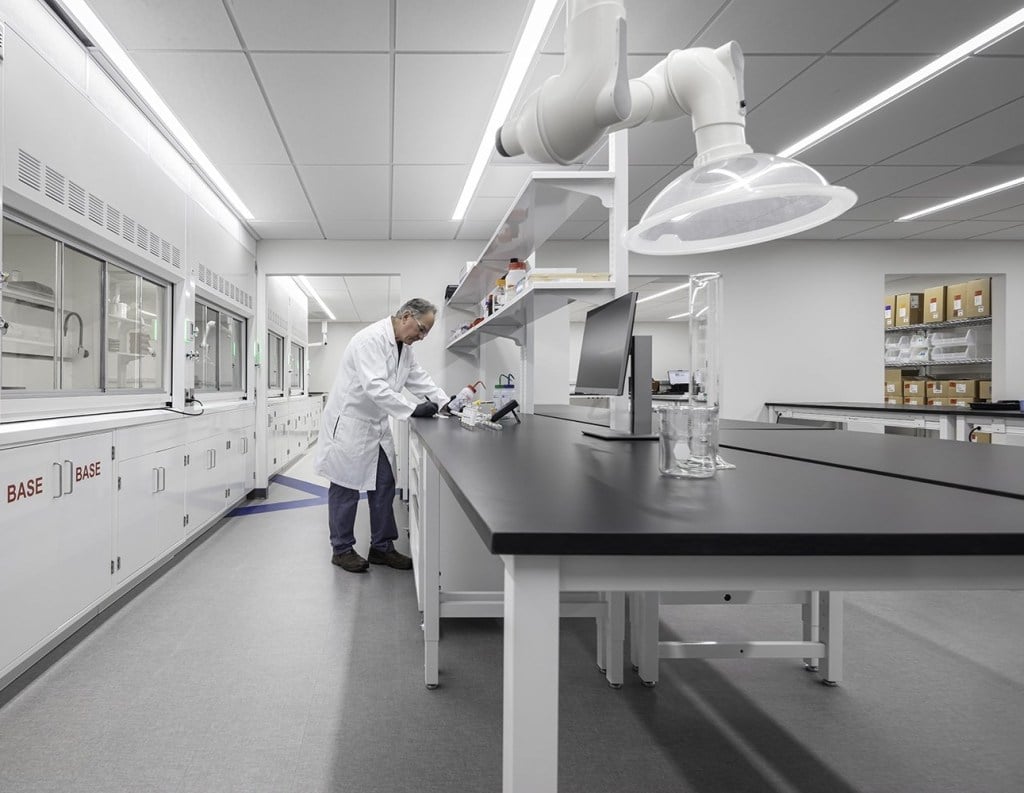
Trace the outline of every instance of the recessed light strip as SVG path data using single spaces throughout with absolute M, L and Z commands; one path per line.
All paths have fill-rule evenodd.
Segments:
M 245 220 L 253 220 L 254 216 L 209 159 L 116 40 L 84 0 L 57 0 L 66 13 L 78 24 L 88 37 L 115 67 L 191 159 L 194 165 L 209 178 L 222 195 Z
M 927 215 L 995 193 L 1024 185 L 1024 176 L 988 187 L 970 194 L 959 197 L 898 218 L 894 222 L 902 222 L 911 221 Z
M 1024 27 L 1024 7 L 1014 13 L 894 84 L 815 131 L 780 152 L 781 156 L 792 157 L 833 135 L 892 101 L 906 94 L 952 67 L 1009 35 Z
M 561 6 L 564 0 L 534 0 L 528 18 L 518 42 L 500 91 L 451 219 L 458 222 L 463 219 L 494 148 L 496 133 L 506 118 L 520 89 L 551 19 Z
M 686 318 L 690 316 L 690 312 L 683 313 L 667 317 L 669 320 L 676 319 Z
M 306 295 L 315 301 L 325 313 L 331 321 L 336 321 L 336 317 L 330 310 L 308 280 L 307 276 L 295 276 L 293 279 Z
M 685 289 L 689 289 L 689 282 L 681 285 L 673 287 L 637 300 L 637 304 L 645 302 Z

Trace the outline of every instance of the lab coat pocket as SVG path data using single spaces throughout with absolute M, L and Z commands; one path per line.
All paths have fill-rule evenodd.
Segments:
M 336 419 L 333 437 L 334 442 L 340 449 L 344 456 L 350 459 L 357 457 L 369 447 L 373 430 L 372 423 L 362 419 L 341 415 Z

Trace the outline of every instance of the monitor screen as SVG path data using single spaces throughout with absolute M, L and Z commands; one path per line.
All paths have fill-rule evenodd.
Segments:
M 670 385 L 688 385 L 690 382 L 690 377 L 689 370 L 668 370 L 668 381 Z
M 637 293 L 630 292 L 588 312 L 586 317 L 575 389 L 576 394 L 620 395 L 624 391 L 626 372 L 633 330 Z

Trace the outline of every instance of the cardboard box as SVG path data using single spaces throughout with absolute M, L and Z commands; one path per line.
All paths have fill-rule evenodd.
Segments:
M 947 398 L 946 401 L 947 406 L 956 407 L 969 408 L 972 401 L 975 401 L 971 398 L 964 398 Z
M 991 316 L 991 278 L 981 278 L 958 284 L 952 284 L 947 287 L 946 314 L 946 320 L 955 319 L 985 317 Z
M 980 380 L 978 383 L 978 397 L 980 400 L 991 401 L 991 381 L 987 380 Z
M 923 396 L 919 396 L 909 397 L 905 396 L 903 400 L 903 405 L 915 405 L 922 406 L 926 404 L 926 398 Z
M 950 380 L 945 382 L 945 395 L 950 398 L 956 398 L 967 399 L 972 401 L 977 397 L 978 389 L 978 382 L 974 380 Z
M 904 399 L 902 395 L 898 395 L 887 393 L 883 394 L 883 400 L 884 404 L 896 405 L 900 405 L 904 404 Z
M 917 397 L 922 400 L 921 405 L 926 395 L 926 389 L 928 381 L 922 378 L 910 378 L 903 381 L 903 394 L 904 398 L 911 397 Z
M 971 433 L 969 440 L 975 443 L 983 443 L 992 444 L 992 437 L 991 433 L 976 431 Z
M 928 323 L 945 321 L 946 317 L 946 285 L 926 289 L 924 293 L 924 322 Z
M 946 406 L 948 402 L 945 398 L 934 398 L 930 397 L 926 399 L 926 404 L 930 406 Z
M 884 297 L 884 310 L 883 314 L 884 320 L 884 328 L 890 328 L 895 327 L 896 309 L 896 295 L 888 295 Z
M 937 380 L 933 381 L 929 381 L 926 385 L 926 396 L 930 398 L 939 398 L 947 396 L 947 381 Z
M 966 282 L 966 293 L 965 298 L 967 302 L 965 317 L 991 317 L 991 278 L 981 278 Z
M 896 317 L 895 326 L 900 327 L 923 323 L 923 307 L 924 293 L 907 293 L 896 296 Z

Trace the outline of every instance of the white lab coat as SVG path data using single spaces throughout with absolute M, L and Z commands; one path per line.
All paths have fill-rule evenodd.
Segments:
M 336 484 L 355 490 L 376 490 L 378 447 L 383 448 L 395 472 L 395 449 L 388 418 L 407 419 L 424 396 L 443 406 L 449 397 L 416 362 L 410 344 L 403 345 L 400 357 L 390 316 L 361 330 L 352 339 L 342 356 L 340 367 L 324 408 L 315 459 L 315 471 Z M 419 398 L 413 400 L 402 394 L 403 387 Z

